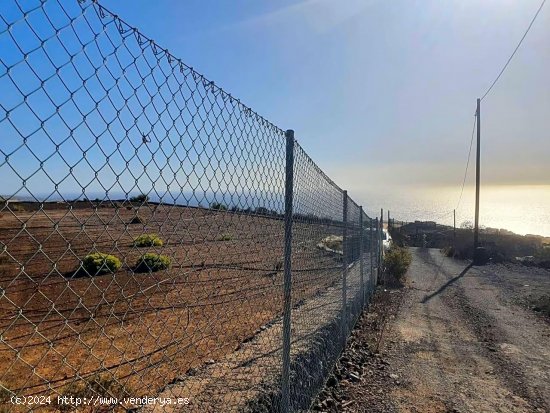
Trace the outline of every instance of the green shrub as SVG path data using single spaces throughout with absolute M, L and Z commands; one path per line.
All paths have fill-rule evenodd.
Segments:
M 26 210 L 25 206 L 23 204 L 15 203 L 9 203 L 9 208 L 14 212 L 25 212 Z
M 336 251 L 342 252 L 343 248 L 342 246 L 343 244 L 343 238 L 342 236 L 334 235 L 330 235 L 326 237 L 321 241 L 320 245 L 325 247 L 331 250 Z
M 139 247 L 151 247 L 153 246 L 158 247 L 163 246 L 163 239 L 159 238 L 157 234 L 143 234 L 134 239 L 134 246 Z
M 229 241 L 233 239 L 233 236 L 231 234 L 225 233 L 223 234 L 221 234 L 218 238 L 219 241 Z
M 390 276 L 397 281 L 401 281 L 412 261 L 412 256 L 408 249 L 392 245 L 392 247 L 385 253 L 383 263 L 386 274 Z
M 210 208 L 216 210 L 225 211 L 227 210 L 227 206 L 221 203 L 213 202 L 212 204 L 211 202 Z
M 135 269 L 136 272 L 154 272 L 166 269 L 170 266 L 171 261 L 169 257 L 153 253 L 146 253 L 139 258 L 136 264 Z
M 115 256 L 103 253 L 93 253 L 88 255 L 83 259 L 82 263 L 82 267 L 88 274 L 93 276 L 106 273 L 113 273 L 117 271 L 122 265 L 120 260 Z

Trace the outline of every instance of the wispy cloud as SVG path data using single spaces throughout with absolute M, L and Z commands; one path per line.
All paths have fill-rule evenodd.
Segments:
M 363 0 L 348 0 L 344 2 L 337 2 L 333 0 L 304 0 L 261 15 L 255 16 L 232 25 L 232 28 L 253 28 L 275 26 L 292 23 L 296 24 L 305 25 L 311 30 L 317 33 L 322 33 L 342 24 L 365 11 L 369 7 L 372 2 Z

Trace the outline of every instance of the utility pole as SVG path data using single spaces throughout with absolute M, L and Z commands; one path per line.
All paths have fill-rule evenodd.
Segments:
M 478 97 L 477 102 L 477 108 L 476 112 L 477 122 L 477 141 L 476 164 L 476 188 L 475 211 L 475 216 L 474 239 L 474 261 L 476 261 L 477 249 L 479 246 L 479 205 L 480 183 L 480 134 L 481 130 L 480 119 L 480 100 Z

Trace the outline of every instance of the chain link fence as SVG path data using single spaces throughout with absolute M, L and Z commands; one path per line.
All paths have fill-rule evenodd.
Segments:
M 0 2 L 0 181 L 0 411 L 122 411 L 130 409 L 147 412 L 294 411 L 307 410 L 339 354 L 352 327 L 374 291 L 381 250 L 378 221 L 372 219 L 319 168 L 295 140 L 293 132 L 279 129 L 94 1 L 5 1 Z

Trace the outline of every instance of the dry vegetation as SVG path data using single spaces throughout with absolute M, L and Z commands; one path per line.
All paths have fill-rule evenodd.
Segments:
M 3 210 L 0 220 L 0 286 L 4 294 L 0 297 L 0 347 L 0 385 L 19 395 L 69 393 L 100 374 L 108 381 L 113 379 L 134 396 L 153 394 L 174 379 L 192 369 L 230 353 L 244 340 L 254 335 L 258 329 L 282 313 L 282 272 L 283 222 L 278 218 L 174 206 L 112 204 L 103 207 L 89 202 L 78 202 L 71 204 L 27 204 Z M 338 265 L 333 255 L 316 248 L 319 240 L 338 231 L 325 224 L 303 226 L 296 224 L 295 263 L 293 297 L 298 302 L 314 296 L 334 283 L 340 276 L 339 270 L 319 271 L 321 267 L 334 268 Z M 93 276 L 78 271 L 83 257 L 96 251 L 117 256 L 123 265 L 116 272 Z M 154 272 L 138 273 L 134 271 L 136 263 L 145 253 L 162 254 L 170 259 L 169 269 Z M 149 242 L 147 247 L 137 247 L 135 241 L 141 234 L 156 234 L 163 242 Z

